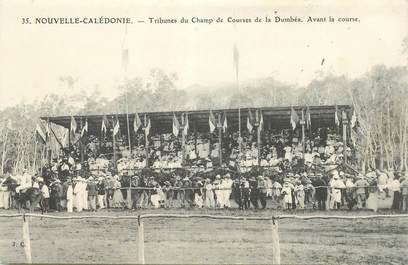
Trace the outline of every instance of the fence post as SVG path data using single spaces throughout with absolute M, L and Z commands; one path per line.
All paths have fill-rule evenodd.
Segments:
M 140 215 L 138 217 L 138 264 L 145 264 L 144 249 L 144 232 L 143 221 Z
M 276 218 L 274 217 L 272 217 L 271 227 L 272 229 L 271 233 L 272 235 L 272 264 L 276 264 L 280 265 L 281 264 L 280 253 L 280 246 L 278 228 L 278 223 Z
M 32 263 L 31 252 L 30 236 L 29 231 L 29 224 L 28 219 L 26 219 L 25 213 L 23 216 L 23 238 L 24 248 L 26 259 L 26 263 Z

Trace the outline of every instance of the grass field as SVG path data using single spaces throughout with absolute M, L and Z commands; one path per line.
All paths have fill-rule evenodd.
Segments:
M 374 220 L 280 220 L 279 231 L 282 263 L 289 264 L 408 264 L 407 248 L 408 244 L 408 219 L 378 219 Z M 145 219 L 144 223 L 145 233 L 145 255 L 146 263 L 258 263 L 271 263 L 271 233 L 269 221 L 244 221 L 193 219 Z M 137 263 L 137 220 L 59 220 L 31 218 L 30 227 L 32 258 L 34 263 Z M 22 218 L 0 218 L 0 263 L 14 263 L 25 262 L 24 249 L 19 246 L 13 246 L 14 241 L 18 244 L 22 241 Z M 83 212 L 78 215 L 135 215 L 143 213 L 201 213 L 217 215 L 237 215 L 268 216 L 282 213 L 275 211 L 249 211 L 243 212 L 236 210 L 172 210 L 159 209 L 140 211 L 122 211 L 108 210 L 95 213 Z M 300 215 L 367 215 L 375 213 L 366 212 L 312 212 L 296 213 Z M 15 213 L 15 211 L 2 211 L 0 213 Z M 68 216 L 68 213 L 58 213 L 58 215 Z

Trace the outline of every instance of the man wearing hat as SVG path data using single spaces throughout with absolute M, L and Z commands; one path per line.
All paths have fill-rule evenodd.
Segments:
M 210 179 L 208 178 L 206 179 L 205 180 L 204 186 L 205 190 L 204 197 L 205 197 L 204 201 L 204 205 L 208 208 L 214 208 L 215 206 L 215 202 L 213 188 L 213 184 L 212 184 Z
M 349 210 L 351 210 L 356 204 L 355 183 L 354 185 L 353 181 L 352 176 L 348 174 L 346 174 L 346 180 L 345 184 L 346 188 L 345 197 Z
M 99 209 L 104 209 L 105 207 L 104 201 L 105 193 L 105 187 L 104 178 L 99 176 L 98 181 L 96 185 L 97 187 L 97 197 L 98 201 Z
M 230 203 L 230 199 L 232 191 L 232 188 L 233 182 L 229 173 L 227 173 L 221 183 L 223 183 L 220 185 L 222 185 L 224 189 L 223 191 L 224 203 L 223 207 L 225 208 L 229 208 L 231 207 Z
M 253 176 L 251 176 L 249 180 L 250 192 L 250 200 L 255 209 L 258 209 L 259 207 L 258 202 L 259 194 L 258 183 L 257 179 Z
M 369 187 L 369 184 L 361 174 L 356 178 L 358 178 L 354 185 L 355 186 L 355 190 L 357 201 L 357 209 L 362 209 L 365 204 L 366 200 L 366 190 L 368 185 Z
M 43 197 L 43 202 L 44 212 L 48 212 L 49 208 L 49 201 L 50 195 L 49 190 L 47 185 L 45 185 L 44 181 L 45 180 L 41 177 L 38 178 L 39 189 L 41 190 Z
M 183 185 L 185 197 L 184 202 L 184 207 L 190 208 L 193 206 L 194 198 L 194 193 L 192 189 L 192 183 L 188 177 L 186 176 L 183 180 Z
M 327 190 L 327 184 L 323 177 L 321 173 L 319 173 L 315 176 L 317 177 L 313 185 L 315 188 L 316 193 L 315 194 L 318 205 L 318 209 L 321 210 L 326 210 Z
M 341 194 L 342 196 L 341 190 L 345 188 L 345 186 L 343 182 L 340 178 L 339 174 L 336 170 L 335 172 L 334 170 L 332 179 L 330 183 L 331 193 L 330 208 L 335 209 L 340 209 L 341 203 Z
M 402 211 L 408 211 L 408 172 L 406 172 L 404 177 L 400 179 L 401 183 L 400 183 L 402 198 Z
M 58 212 L 63 210 L 62 209 L 61 200 L 63 199 L 64 195 L 63 187 L 60 180 L 59 179 L 55 179 L 50 185 L 51 191 L 51 198 L 53 202 L 55 208 Z
M 23 174 L 21 175 L 17 175 L 17 184 L 19 184 L 19 186 L 15 189 L 17 193 L 26 189 L 30 187 L 32 187 L 32 179 L 31 175 L 29 175 L 26 169 L 23 169 Z
M 250 208 L 250 186 L 249 182 L 245 177 L 241 178 L 241 184 L 240 182 L 241 188 L 241 198 L 243 209 L 247 210 L 248 209 Z
M 224 196 L 223 187 L 221 181 L 221 177 L 220 175 L 216 175 L 215 179 L 213 183 L 214 190 L 216 203 L 216 206 L 220 208 L 224 207 Z
M 259 176 L 258 177 L 258 181 L 257 185 L 259 190 L 259 201 L 260 199 L 262 209 L 265 209 L 266 207 L 266 203 L 267 189 L 265 180 L 263 176 L 261 175 Z
M 96 209 L 97 194 L 98 195 L 97 185 L 92 176 L 88 178 L 87 189 L 88 193 L 89 207 L 91 211 L 96 211 L 97 207 Z
M 174 197 L 174 191 L 171 185 L 170 181 L 165 181 L 162 189 L 165 195 L 165 203 L 164 207 L 166 208 L 170 208 L 174 207 L 173 199 Z
M 73 193 L 75 181 L 68 180 L 63 184 L 67 186 L 66 197 L 66 202 L 67 212 L 71 213 L 72 211 L 73 213 L 73 205 L 74 197 Z

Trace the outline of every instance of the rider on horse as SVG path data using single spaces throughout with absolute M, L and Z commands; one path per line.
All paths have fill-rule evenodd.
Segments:
M 32 187 L 32 177 L 28 174 L 26 169 L 24 169 L 22 175 L 17 175 L 16 177 L 17 183 L 20 186 L 16 187 L 16 191 L 17 193 L 21 193 L 25 191 L 27 189 L 31 187 Z

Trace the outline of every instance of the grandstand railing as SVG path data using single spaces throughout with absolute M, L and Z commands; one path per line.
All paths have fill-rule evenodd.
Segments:
M 408 214 L 378 215 L 354 216 L 318 215 L 308 216 L 286 215 L 260 217 L 252 216 L 226 216 L 216 215 L 194 214 L 148 214 L 125 216 L 68 216 L 46 215 L 26 213 L 28 214 L 0 214 L 0 218 L 9 218 L 22 217 L 23 221 L 23 245 L 27 264 L 28 263 L 32 263 L 30 235 L 29 228 L 29 217 L 38 218 L 44 218 L 60 220 L 97 219 L 138 219 L 138 242 L 137 246 L 138 258 L 137 264 L 145 264 L 144 232 L 143 219 L 164 218 L 199 218 L 221 220 L 256 220 L 271 221 L 272 250 L 272 257 L 271 264 L 281 264 L 279 235 L 278 228 L 278 220 L 286 220 L 293 219 L 302 220 L 322 219 L 326 220 L 331 219 L 354 220 L 359 219 L 375 219 L 408 218 Z

